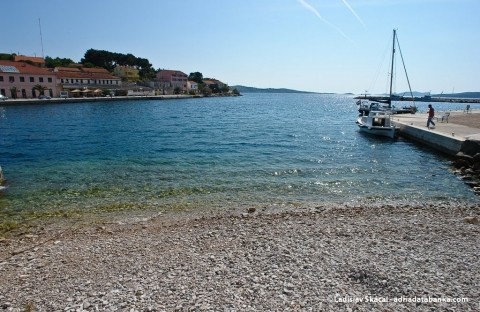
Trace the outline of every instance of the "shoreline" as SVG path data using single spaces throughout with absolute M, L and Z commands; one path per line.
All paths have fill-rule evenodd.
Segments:
M 40 99 L 11 99 L 0 102 L 0 106 L 34 105 L 53 104 L 87 103 L 90 102 L 101 102 L 105 101 L 109 102 L 126 101 L 153 100 L 187 99 L 194 98 L 228 97 L 236 96 L 240 96 L 242 95 L 218 94 L 206 96 L 200 94 L 196 95 L 178 94 L 180 95 L 162 95 L 134 96 L 124 96 L 102 97 L 76 97 L 62 98 Z
M 311 207 L 284 207 L 240 210 L 233 213 L 177 214 L 161 214 L 150 212 L 104 215 L 100 222 L 86 219 L 64 224 L 55 223 L 38 227 L 37 231 L 9 239 L 0 240 L 0 273 L 0 301 L 6 311 L 21 311 L 29 305 L 37 311 L 63 310 L 128 309 L 163 311 L 194 309 L 199 310 L 309 310 L 335 310 L 356 309 L 360 311 L 402 311 L 409 310 L 424 311 L 448 309 L 474 311 L 480 302 L 478 286 L 480 226 L 480 204 L 439 203 L 343 205 L 339 204 Z M 407 298 L 427 297 L 434 298 L 468 298 L 466 303 L 439 302 L 414 303 L 389 301 L 403 296 Z M 389 299 L 388 302 L 349 302 L 366 296 Z
M 199 95 L 158 95 L 154 96 L 125 96 L 103 97 L 94 97 L 62 98 L 40 99 L 11 99 L 0 102 L 0 106 L 4 105 L 6 106 L 27 105 L 50 104 L 58 104 L 81 103 L 91 102 L 114 101 L 125 101 L 148 100 L 157 100 L 176 99 L 199 98 L 204 97 Z

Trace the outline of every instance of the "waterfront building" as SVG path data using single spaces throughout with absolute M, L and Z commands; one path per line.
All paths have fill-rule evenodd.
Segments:
M 181 92 L 187 92 L 187 86 L 188 76 L 184 73 L 180 71 L 176 70 L 161 70 L 157 72 L 156 76 L 159 83 L 160 91 L 161 89 L 162 94 L 173 94 L 177 87 Z
M 0 60 L 0 93 L 12 99 L 23 98 L 36 98 L 41 95 L 51 96 L 49 97 L 57 96 L 56 78 L 55 74 L 51 69 L 35 66 L 24 62 L 6 61 Z
M 187 87 L 188 91 L 191 91 L 195 93 L 198 93 L 198 83 L 194 81 L 189 81 L 191 80 L 187 81 Z
M 204 79 L 203 82 L 204 83 L 206 87 L 208 87 L 215 93 L 220 92 L 226 85 L 226 84 L 216 79 Z
M 119 77 L 126 81 L 130 82 L 134 82 L 140 80 L 139 71 L 136 67 L 132 66 L 128 66 L 118 65 L 114 68 L 114 70 L 113 74 Z
M 94 95 L 94 90 L 116 90 L 122 87 L 121 78 L 113 75 L 104 68 L 87 68 L 80 65 L 73 67 L 56 67 L 54 70 L 56 77 L 59 90 L 64 91 L 68 91 L 73 94 L 77 95 L 89 96 Z

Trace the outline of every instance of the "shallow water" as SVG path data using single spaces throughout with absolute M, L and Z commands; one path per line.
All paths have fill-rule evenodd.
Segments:
M 16 213 L 79 210 L 113 210 L 130 208 L 189 209 L 217 208 L 230 209 L 240 206 L 286 204 L 319 204 L 323 203 L 441 201 L 479 202 L 469 187 L 451 173 L 449 158 L 403 139 L 380 139 L 359 133 L 355 123 L 357 108 L 351 96 L 310 94 L 247 94 L 241 97 L 87 103 L 0 107 L 0 164 L 8 181 L 8 189 L 0 195 L 0 210 L 10 216 Z

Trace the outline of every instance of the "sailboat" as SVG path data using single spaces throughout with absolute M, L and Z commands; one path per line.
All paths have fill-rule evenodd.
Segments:
M 400 114 L 409 113 L 414 114 L 417 112 L 417 108 L 414 102 L 414 97 L 411 88 L 408 76 L 405 65 L 403 61 L 403 57 L 398 40 L 395 28 L 393 34 L 392 55 L 391 60 L 390 83 L 390 88 L 388 96 L 371 96 L 366 94 L 361 96 L 355 97 L 357 101 L 356 104 L 359 105 L 359 113 L 362 115 L 366 115 L 372 110 L 385 110 L 389 111 L 393 114 Z M 396 95 L 392 93 L 393 75 L 394 65 L 395 59 L 396 45 L 397 43 L 408 84 L 411 97 L 411 101 L 413 101 L 413 105 L 408 106 L 404 106 L 401 108 L 394 107 L 391 102 L 397 100 L 397 101 L 406 100 L 405 96 Z
M 366 108 L 362 111 L 362 115 L 358 117 L 356 122 L 361 132 L 392 138 L 395 138 L 396 129 L 394 124 L 391 120 L 391 115 L 400 112 L 393 107 L 392 106 L 392 100 L 396 99 L 392 92 L 395 50 L 396 42 L 398 45 L 398 39 L 394 28 L 393 34 L 392 57 L 390 79 L 390 91 L 388 97 L 372 97 L 367 99 L 369 104 L 369 105 L 356 101 L 360 106 Z M 410 84 L 408 80 L 408 74 L 407 79 L 410 88 Z M 403 63 L 403 56 L 402 61 Z

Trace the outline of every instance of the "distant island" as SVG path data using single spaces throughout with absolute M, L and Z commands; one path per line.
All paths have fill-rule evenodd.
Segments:
M 241 93 L 293 93 L 316 94 L 337 94 L 332 92 L 317 92 L 303 91 L 285 88 L 261 88 L 251 87 L 240 85 L 231 86 L 231 88 L 236 90 Z M 480 92 L 466 92 L 446 94 L 443 93 L 439 94 L 431 94 L 428 92 L 423 92 L 413 91 L 413 96 L 417 99 L 441 98 L 453 98 L 476 99 L 480 99 Z M 410 92 L 402 92 L 398 93 L 395 93 L 396 96 L 405 98 L 410 97 Z M 362 93 L 355 98 L 359 98 L 366 95 Z M 355 95 L 352 93 L 342 93 L 348 95 Z M 379 96 L 386 96 L 386 94 L 376 95 Z M 374 96 L 372 95 L 367 95 L 368 96 Z
M 296 90 L 284 88 L 260 88 L 250 87 L 239 85 L 235 85 L 237 86 L 231 86 L 232 89 L 236 89 L 241 93 L 303 93 L 316 94 L 320 94 L 319 92 L 315 92 L 303 91 Z M 335 94 L 333 93 L 320 93 L 323 94 Z
M 477 99 L 480 98 L 480 92 L 467 92 L 453 93 L 447 94 L 443 93 L 437 94 L 432 94 L 429 92 L 423 92 L 413 91 L 411 95 L 410 93 L 411 92 L 404 92 L 396 93 L 393 95 L 400 97 L 411 97 L 412 94 L 414 97 L 421 98 L 427 98 L 431 97 L 438 98 L 464 98 L 466 99 L 473 98 Z M 384 94 L 380 94 L 377 96 L 387 96 L 389 95 L 385 93 Z M 371 95 L 367 94 L 367 96 L 373 96 L 375 95 Z M 360 95 L 359 96 L 365 95 L 364 93 Z

